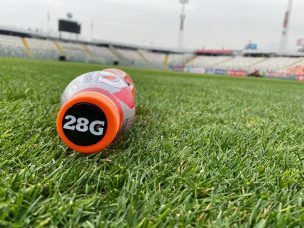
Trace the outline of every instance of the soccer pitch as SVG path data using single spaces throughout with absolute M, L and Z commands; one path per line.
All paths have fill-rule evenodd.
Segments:
M 304 224 L 304 95 L 304 85 L 298 82 L 196 75 L 124 68 L 134 79 L 136 88 L 137 118 L 133 128 L 120 140 L 100 154 L 86 156 L 73 152 L 64 146 L 56 133 L 56 116 L 59 109 L 60 96 L 65 86 L 75 77 L 83 73 L 101 69 L 105 66 L 53 62 L 1 59 L 0 67 L 0 226 L 58 226 L 85 227 L 100 226 L 123 227 L 135 226 L 142 227 L 169 227 L 177 224 L 181 226 L 226 226 L 239 225 L 251 227 L 255 225 L 261 227 L 272 225 L 281 226 L 288 224 L 292 226 Z

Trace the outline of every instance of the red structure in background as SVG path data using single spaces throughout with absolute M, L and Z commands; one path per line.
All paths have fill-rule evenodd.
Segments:
M 241 70 L 228 70 L 227 73 L 228 76 L 243 77 L 247 77 L 248 74 L 247 71 Z
M 304 80 L 304 66 L 293 66 L 295 67 L 291 67 L 286 70 L 286 74 L 290 75 L 294 75 L 301 78 L 301 80 Z
M 198 55 L 233 55 L 234 51 L 233 50 L 225 49 L 201 49 L 194 52 Z

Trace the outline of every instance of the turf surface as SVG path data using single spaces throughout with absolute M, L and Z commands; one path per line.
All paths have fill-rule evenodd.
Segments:
M 175 225 L 218 226 L 265 226 L 304 225 L 304 175 L 304 84 L 292 82 L 255 79 L 244 79 L 209 76 L 201 76 L 155 71 L 127 69 L 135 81 L 137 92 L 137 120 L 131 131 L 122 139 L 116 142 L 101 154 L 84 156 L 67 149 L 58 138 L 55 127 L 55 121 L 61 94 L 68 82 L 81 73 L 102 69 L 102 66 L 81 64 L 1 59 L 0 64 L 0 226 L 82 226 L 86 227 L 101 226 L 121 227 L 136 226 L 142 227 L 157 226 L 166 227 Z

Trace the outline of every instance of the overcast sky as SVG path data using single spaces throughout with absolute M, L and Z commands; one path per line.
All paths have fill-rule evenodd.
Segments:
M 1 5 L 0 10 L 1 19 L 0 25 L 11 26 L 23 28 L 35 28 L 46 29 L 48 25 L 47 20 L 47 13 L 49 12 L 51 21 L 50 26 L 53 30 L 57 29 L 57 19 L 66 17 L 67 12 L 73 13 L 75 20 L 79 20 L 82 24 L 82 36 L 88 39 L 92 36 L 90 29 L 92 19 L 94 23 L 93 38 L 103 40 L 134 44 L 173 48 L 177 46 L 178 35 L 180 6 L 177 0 L 0 0 Z M 281 38 L 283 19 L 287 6 L 287 0 L 191 0 L 186 10 L 187 14 L 185 30 L 184 46 L 188 48 L 241 48 L 250 40 L 259 44 L 259 48 L 275 48 L 279 46 Z M 294 0 L 294 8 L 291 20 L 289 43 L 289 48 L 295 48 L 297 38 L 304 37 L 304 0 Z

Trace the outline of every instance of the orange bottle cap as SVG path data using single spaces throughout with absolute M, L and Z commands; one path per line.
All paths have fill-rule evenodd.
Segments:
M 76 95 L 62 106 L 57 117 L 57 130 L 60 137 L 67 146 L 76 151 L 87 154 L 99 152 L 108 146 L 115 138 L 119 130 L 121 124 L 120 119 L 119 109 L 111 99 L 101 93 L 95 92 L 83 92 Z

